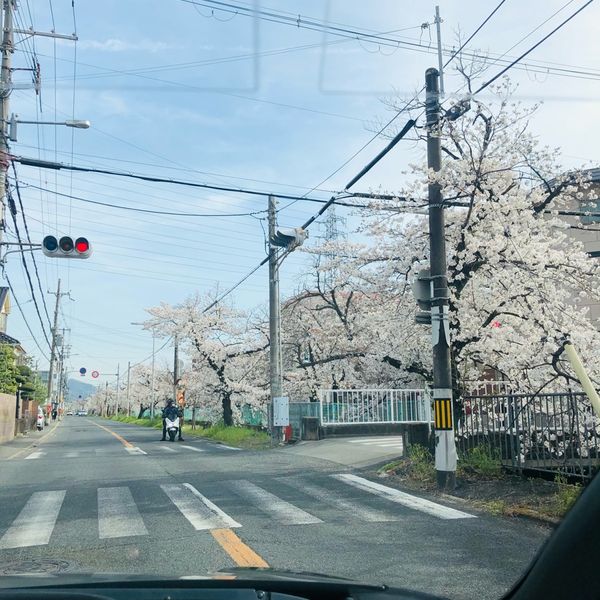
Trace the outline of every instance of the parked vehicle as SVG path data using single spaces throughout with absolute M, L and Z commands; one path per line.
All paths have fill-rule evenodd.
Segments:
M 74 412 L 73 414 L 73 411 L 67 411 L 66 414 L 68 416 L 73 416 Z
M 38 431 L 42 431 L 44 427 L 45 423 L 45 416 L 41 407 L 39 407 L 36 422 L 36 426 Z
M 165 421 L 167 433 L 171 442 L 174 442 L 177 434 L 179 430 L 180 422 L 179 417 L 177 417 L 173 420 L 165 417 Z

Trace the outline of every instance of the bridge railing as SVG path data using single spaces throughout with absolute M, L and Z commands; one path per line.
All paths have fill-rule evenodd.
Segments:
M 353 425 L 377 423 L 430 423 L 432 418 L 431 411 L 431 399 L 429 391 L 425 389 L 359 389 L 343 390 L 320 390 L 319 416 L 322 427 L 337 425 Z

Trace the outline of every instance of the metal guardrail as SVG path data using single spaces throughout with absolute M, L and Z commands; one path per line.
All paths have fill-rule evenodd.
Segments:
M 589 479 L 600 466 L 600 418 L 596 416 L 586 395 L 581 393 L 550 393 L 546 394 L 505 394 L 463 397 L 461 414 L 457 415 L 456 428 L 456 438 L 459 451 L 466 452 L 475 447 L 484 447 L 499 458 L 504 466 L 518 471 L 531 470 L 550 472 L 561 472 Z
M 370 424 L 375 423 L 431 423 L 431 399 L 428 389 L 362 389 L 360 390 L 320 390 L 319 414 L 321 426 Z

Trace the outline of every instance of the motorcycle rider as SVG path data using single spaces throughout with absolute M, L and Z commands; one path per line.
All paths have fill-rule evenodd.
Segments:
M 165 407 L 162 411 L 162 421 L 163 429 L 161 441 L 166 441 L 166 419 L 173 420 L 178 417 L 178 412 L 176 407 L 175 407 L 173 399 L 169 399 Z M 178 431 L 181 432 L 181 426 Z M 181 433 L 178 434 L 181 435 Z

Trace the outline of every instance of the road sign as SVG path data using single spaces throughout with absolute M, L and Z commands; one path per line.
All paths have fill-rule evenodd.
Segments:
M 284 427 L 289 425 L 289 397 L 273 397 L 273 426 L 277 426 Z
M 91 375 L 92 375 L 93 378 L 98 378 L 99 376 L 99 372 L 97 371 L 92 371 Z
M 81 375 L 81 376 L 85 376 L 87 371 L 88 370 L 84 367 L 82 367 L 82 369 L 81 367 L 79 371 Z

